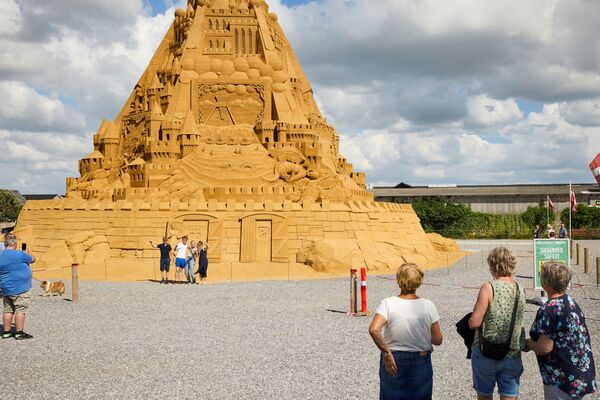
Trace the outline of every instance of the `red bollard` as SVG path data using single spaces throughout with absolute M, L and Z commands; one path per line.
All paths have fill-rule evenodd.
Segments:
M 367 313 L 367 279 L 366 268 L 361 268 L 361 312 L 363 313 Z

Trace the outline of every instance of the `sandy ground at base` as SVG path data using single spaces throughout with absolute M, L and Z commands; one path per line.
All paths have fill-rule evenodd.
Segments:
M 151 282 L 116 283 L 81 282 L 79 302 L 70 302 L 70 287 L 65 298 L 35 296 L 26 327 L 34 336 L 34 340 L 18 342 L 11 339 L 0 341 L 0 359 L 4 367 L 0 387 L 0 397 L 8 399 L 262 399 L 373 399 L 378 397 L 378 351 L 368 335 L 369 318 L 353 318 L 346 315 L 349 305 L 349 278 L 334 279 L 217 283 L 205 286 L 162 284 Z M 434 374 L 434 400 L 475 399 L 472 388 L 471 369 L 462 340 L 454 331 L 454 323 L 473 308 L 479 285 L 490 278 L 485 260 L 489 250 L 498 245 L 508 246 L 518 257 L 517 280 L 527 288 L 527 298 L 539 295 L 531 289 L 533 269 L 531 241 L 466 241 L 459 244 L 470 254 L 448 268 L 427 271 L 424 284 L 418 294 L 433 301 L 441 316 L 444 342 L 432 355 Z M 600 354 L 600 288 L 595 287 L 595 270 L 585 274 L 582 265 L 574 265 L 576 285 L 571 292 L 586 314 L 595 355 Z M 382 299 L 397 294 L 398 290 L 393 274 L 368 274 L 368 310 L 374 311 Z M 535 358 L 527 353 L 523 357 L 525 370 L 521 382 L 521 399 L 542 400 L 542 386 Z M 528 304 L 525 311 L 525 325 L 528 330 L 538 307 Z M 600 242 L 586 242 L 593 258 L 600 257 Z M 600 399 L 596 394 L 585 399 Z

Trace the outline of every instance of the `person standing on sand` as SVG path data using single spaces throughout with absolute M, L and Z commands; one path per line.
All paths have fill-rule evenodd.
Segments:
M 442 344 L 443 338 L 437 309 L 431 301 L 417 296 L 415 291 L 422 285 L 424 274 L 415 264 L 407 263 L 399 267 L 396 276 L 401 291 L 399 295 L 384 299 L 378 307 L 374 318 L 369 328 L 369 332 L 374 342 L 381 352 L 379 373 L 380 381 L 380 400 L 431 400 L 433 387 L 433 371 L 431 357 L 434 345 L 438 346 Z
M 564 223 L 561 223 L 560 229 L 559 232 L 559 238 L 564 239 L 565 239 L 568 237 L 568 233 Z
M 534 239 L 540 239 L 541 237 L 541 226 L 538 224 L 537 223 L 534 233 Z
M 163 243 L 159 244 L 156 247 L 151 240 L 150 242 L 151 246 L 160 249 L 160 264 L 161 280 L 161 284 L 165 284 L 168 283 L 168 274 L 170 270 L 170 255 L 172 248 L 170 244 L 168 244 L 168 238 L 163 236 Z
M 197 254 L 198 250 L 196 246 L 195 241 L 192 240 L 188 249 L 187 261 L 186 262 L 185 274 L 188 284 L 196 282 L 194 273 L 195 261 Z
M 175 275 L 176 283 L 181 283 L 181 276 L 186 266 L 187 260 L 187 242 L 188 238 L 187 236 L 183 236 L 180 243 L 176 246 L 175 250 L 176 262 L 176 268 Z
M 18 340 L 30 339 L 34 337 L 24 331 L 25 319 L 32 300 L 32 271 L 29 265 L 36 261 L 35 257 L 30 254 L 28 250 L 24 252 L 16 249 L 17 245 L 17 237 L 12 234 L 7 234 L 4 239 L 5 245 L 5 249 L 0 255 L 0 289 L 3 295 L 3 328 L 2 339 L 10 339 L 13 335 L 11 329 L 12 322 L 14 317 L 16 331 L 13 337 Z
M 206 284 L 208 261 L 207 253 L 208 247 L 208 242 L 199 242 L 198 249 L 199 256 L 198 269 L 197 273 L 199 276 L 198 284 Z

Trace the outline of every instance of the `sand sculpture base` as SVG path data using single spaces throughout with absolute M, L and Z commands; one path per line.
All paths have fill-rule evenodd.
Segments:
M 151 280 L 160 278 L 158 250 L 151 248 L 149 241 L 159 242 L 166 232 L 173 246 L 181 235 L 189 235 L 191 240 L 209 240 L 209 281 L 284 279 L 308 279 L 347 275 L 351 267 L 359 268 L 367 266 L 369 273 L 394 273 L 399 264 L 405 261 L 415 262 L 425 269 L 448 266 L 463 255 L 455 243 L 438 235 L 429 235 L 424 232 L 415 213 L 410 205 L 354 201 L 343 203 L 242 202 L 173 202 L 150 203 L 121 201 L 113 202 L 64 199 L 45 201 L 31 201 L 26 204 L 19 219 L 16 232 L 38 258 L 35 268 L 35 278 L 64 279 L 70 277 L 70 269 L 59 269 L 68 266 L 75 260 L 81 265 L 79 273 L 81 279 L 115 281 Z

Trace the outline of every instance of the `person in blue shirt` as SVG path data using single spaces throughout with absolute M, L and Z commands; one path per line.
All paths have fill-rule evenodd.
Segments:
M 560 228 L 559 233 L 559 238 L 564 239 L 568 237 L 568 233 L 566 229 L 565 224 L 563 223 Z
M 4 239 L 5 249 L 0 255 L 0 287 L 3 297 L 3 330 L 2 339 L 7 339 L 13 337 L 11 326 L 14 318 L 16 330 L 14 337 L 17 340 L 30 339 L 34 337 L 24 331 L 25 319 L 31 303 L 32 297 L 31 291 L 32 287 L 32 271 L 29 265 L 35 262 L 35 257 L 30 254 L 28 250 L 24 252 L 16 249 L 17 245 L 17 237 L 13 234 L 7 234 Z

